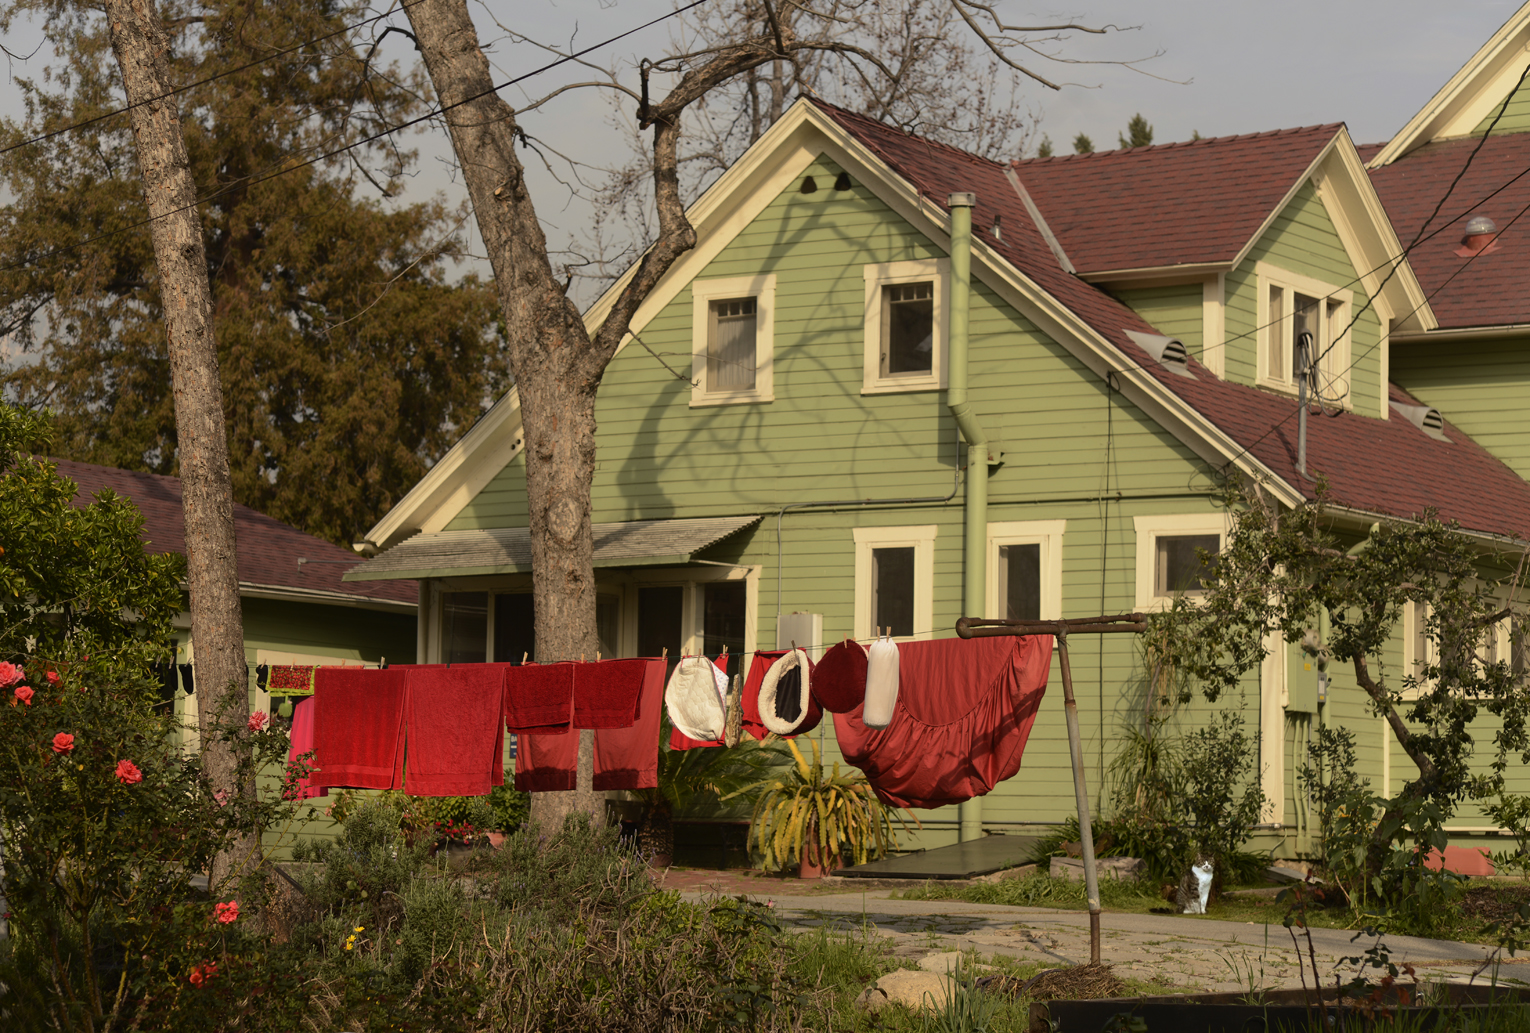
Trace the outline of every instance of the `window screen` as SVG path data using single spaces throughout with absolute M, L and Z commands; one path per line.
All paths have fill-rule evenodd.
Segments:
M 442 605 L 442 641 L 441 660 L 446 663 L 483 663 L 486 659 L 488 632 L 488 594 L 484 592 L 443 592 Z
M 753 390 L 756 385 L 756 351 L 757 307 L 756 298 L 750 298 L 713 301 L 709 308 L 711 323 L 708 339 L 707 372 L 707 386 L 709 391 L 738 391 Z
M 1283 381 L 1289 379 L 1284 364 L 1285 354 L 1279 342 L 1284 340 L 1283 330 L 1285 313 L 1284 304 L 1285 293 L 1283 288 L 1276 286 L 1270 286 L 1268 298 L 1268 314 L 1269 325 L 1266 331 L 1270 345 L 1266 350 L 1266 360 L 1267 366 L 1265 374 L 1268 379 Z
M 683 624 L 684 586 L 653 586 L 640 588 L 638 595 L 638 656 L 658 658 L 667 648 L 670 671 L 679 660 L 684 639 Z
M 1214 556 L 1220 549 L 1220 536 L 1215 534 L 1202 535 L 1158 536 L 1156 542 L 1155 596 L 1166 596 L 1182 592 L 1204 592 L 1203 579 L 1209 565 L 1201 554 Z
M 882 334 L 882 376 L 926 374 L 932 372 L 933 349 L 934 289 L 933 280 L 915 283 L 883 286 Z
M 703 635 L 704 639 L 703 652 L 709 656 L 716 656 L 726 645 L 728 652 L 726 668 L 730 676 L 740 672 L 740 657 L 745 651 L 745 616 L 747 595 L 746 584 L 740 581 L 706 583 L 703 587 Z
M 496 594 L 494 610 L 494 658 L 496 662 L 520 663 L 524 657 L 537 660 L 534 624 L 535 614 L 533 596 L 529 593 L 512 594 Z
M 998 583 L 999 596 L 1005 603 L 1007 620 L 1040 620 L 1041 606 L 1040 543 L 1003 546 L 999 548 Z
M 896 636 L 912 636 L 915 631 L 913 625 L 915 578 L 915 547 L 910 547 L 872 549 L 872 567 L 874 624 Z

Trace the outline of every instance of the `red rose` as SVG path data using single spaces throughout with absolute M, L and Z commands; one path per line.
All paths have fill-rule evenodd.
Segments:
M 125 785 L 138 783 L 142 781 L 142 773 L 132 761 L 126 759 L 118 760 L 115 773 L 118 781 Z
M 72 734 L 60 732 L 53 737 L 52 748 L 55 753 L 67 753 L 72 751 L 74 747 L 74 737 Z
M 34 695 L 34 690 L 26 686 L 19 686 L 14 693 L 15 699 L 19 700 L 24 704 L 29 706 Z M 12 705 L 15 705 L 14 700 Z

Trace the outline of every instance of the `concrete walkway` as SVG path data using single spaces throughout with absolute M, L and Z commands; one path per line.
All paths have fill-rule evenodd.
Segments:
M 980 904 L 950 900 L 893 900 L 885 890 L 794 895 L 792 882 L 749 888 L 750 896 L 771 900 L 789 928 L 806 929 L 825 927 L 883 937 L 897 956 L 917 959 L 932 953 L 960 949 L 1056 964 L 1088 962 L 1088 916 L 1086 912 Z M 1102 919 L 1102 957 L 1121 977 L 1159 981 L 1198 991 L 1229 991 L 1302 986 L 1296 950 L 1285 926 L 1236 923 L 1188 916 L 1164 916 L 1106 912 Z M 1459 942 L 1395 936 L 1385 940 L 1393 964 L 1413 964 L 1420 980 L 1465 982 L 1490 954 L 1488 948 Z M 1347 981 L 1357 969 L 1342 959 L 1363 954 L 1374 942 L 1346 930 L 1312 929 L 1310 946 L 1325 984 L 1331 985 L 1336 975 Z M 1530 981 L 1530 960 L 1507 959 L 1499 968 L 1499 981 Z M 1312 979 L 1306 933 L 1298 930 L 1308 984 Z M 682 889 L 688 898 L 699 899 L 709 895 L 704 889 Z

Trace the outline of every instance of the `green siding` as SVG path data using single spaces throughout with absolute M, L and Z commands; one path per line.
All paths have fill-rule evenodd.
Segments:
M 1505 108 L 1502 101 L 1494 106 L 1469 135 L 1476 136 L 1485 134 L 1497 117 L 1497 124 L 1492 128 L 1495 135 L 1523 132 L 1530 130 L 1530 77 L 1526 78 L 1507 99 L 1507 104 Z M 1502 117 L 1498 118 L 1500 111 L 1503 107 Z
M 1381 350 L 1378 346 L 1381 327 L 1374 309 L 1366 305 L 1366 294 L 1357 281 L 1357 274 L 1314 187 L 1307 182 L 1283 210 L 1243 263 L 1226 277 L 1226 377 L 1237 382 L 1254 385 L 1260 328 L 1257 324 L 1258 282 L 1254 262 L 1263 262 L 1352 291 L 1353 302 L 1349 314 L 1355 325 L 1350 329 L 1350 396 L 1357 414 L 1381 418 Z
M 1427 404 L 1440 410 L 1444 417 L 1524 477 L 1530 477 L 1530 422 L 1525 419 L 1526 400 L 1530 398 L 1530 337 L 1467 343 L 1443 341 L 1393 345 L 1391 363 L 1392 379 Z
M 1117 290 L 1112 293 L 1165 335 L 1179 338 L 1193 357 L 1203 361 L 1204 329 L 1203 286 L 1199 283 L 1159 287 Z

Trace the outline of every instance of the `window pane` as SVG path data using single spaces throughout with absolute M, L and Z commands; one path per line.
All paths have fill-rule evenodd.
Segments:
M 1012 620 L 1039 620 L 1041 615 L 1040 544 L 1035 544 L 1002 546 L 999 551 L 999 569 L 1001 598 L 1006 601 L 1006 618 Z
M 496 662 L 521 663 L 523 656 L 536 661 L 533 596 L 529 593 L 496 594 L 494 613 L 494 658 Z
M 930 373 L 932 369 L 933 345 L 933 281 L 883 286 L 883 339 L 882 375 L 889 376 Z
M 716 391 L 752 390 L 755 386 L 756 368 L 756 336 L 757 320 L 756 299 L 752 297 L 712 302 L 710 307 L 712 324 L 708 344 L 708 389 Z
M 619 600 L 611 596 L 597 596 L 596 622 L 599 647 L 601 656 L 609 658 L 621 656 L 619 645 Z
M 1319 303 L 1317 299 L 1297 292 L 1293 300 L 1293 331 L 1291 341 L 1291 378 L 1294 383 L 1301 367 L 1300 346 L 1300 339 L 1303 332 L 1312 334 L 1311 350 L 1307 358 L 1309 363 L 1316 359 L 1321 347 L 1321 340 L 1319 322 Z
M 726 668 L 730 676 L 740 672 L 740 657 L 745 651 L 745 617 L 747 593 L 746 584 L 740 581 L 706 583 L 703 587 L 704 612 L 703 625 L 703 653 L 715 657 L 726 645 L 728 652 Z
M 1282 287 L 1270 286 L 1269 291 L 1267 341 L 1271 344 L 1267 349 L 1267 364 L 1266 375 L 1268 379 L 1284 381 L 1288 379 L 1284 364 L 1284 353 L 1281 343 L 1286 338 L 1283 332 L 1284 320 L 1284 291 Z
M 680 658 L 683 641 L 683 606 L 685 589 L 681 586 L 640 587 L 638 597 L 638 656 L 658 658 L 667 647 L 670 671 Z
M 1220 535 L 1207 535 L 1159 536 L 1156 540 L 1157 546 L 1155 595 L 1165 596 L 1180 592 L 1193 592 L 1204 591 L 1203 579 L 1208 566 L 1199 554 L 1203 551 L 1214 556 L 1220 549 Z
M 488 628 L 488 596 L 486 592 L 450 592 L 443 594 L 442 617 L 442 661 L 448 663 L 483 663 L 486 659 Z
M 893 636 L 909 636 L 914 634 L 913 618 L 914 608 L 914 569 L 915 547 L 873 549 L 872 564 L 874 624 L 879 628 L 888 629 Z

